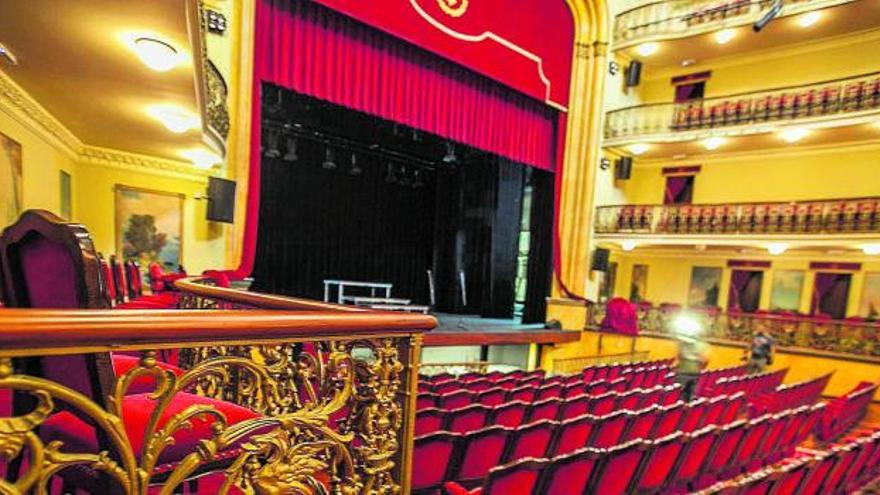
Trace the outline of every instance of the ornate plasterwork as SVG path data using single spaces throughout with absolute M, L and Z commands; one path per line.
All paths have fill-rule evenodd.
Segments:
M 186 162 L 161 158 L 118 150 L 93 146 L 84 143 L 4 72 L 0 70 L 0 111 L 4 111 L 21 124 L 29 129 L 60 151 L 66 154 L 79 164 L 95 165 L 136 172 L 156 174 L 181 179 L 203 181 L 210 175 L 209 171 L 199 170 Z

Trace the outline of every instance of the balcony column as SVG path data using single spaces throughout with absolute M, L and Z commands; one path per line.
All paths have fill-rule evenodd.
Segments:
M 602 106 L 608 46 L 607 37 L 609 33 L 607 7 L 602 0 L 570 0 L 569 5 L 575 17 L 576 29 L 576 46 L 572 72 L 566 144 L 561 182 L 558 225 L 561 259 L 561 273 L 555 273 L 551 302 L 548 306 L 548 319 L 559 319 L 567 329 L 582 328 L 585 316 L 585 309 L 582 305 L 572 306 L 560 282 L 574 295 L 583 296 L 588 286 L 589 268 L 589 255 L 592 243 L 592 223 L 596 169 L 599 158 L 602 116 Z

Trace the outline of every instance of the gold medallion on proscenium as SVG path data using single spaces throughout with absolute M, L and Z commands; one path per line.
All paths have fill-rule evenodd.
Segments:
M 467 11 L 469 0 L 437 0 L 438 4 L 443 12 L 452 17 L 460 17 Z

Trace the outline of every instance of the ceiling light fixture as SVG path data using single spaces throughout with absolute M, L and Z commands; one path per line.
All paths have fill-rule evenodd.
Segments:
M 634 240 L 625 240 L 621 242 L 621 247 L 623 251 L 627 251 L 628 252 L 634 250 L 637 244 Z
M 627 148 L 632 154 L 637 156 L 641 155 L 650 149 L 650 145 L 645 143 L 637 143 L 632 145 Z
M 200 169 L 206 170 L 211 168 L 222 161 L 220 157 L 214 153 L 201 148 L 182 151 L 180 154 L 184 157 L 191 161 L 194 166 Z
M 723 45 L 729 43 L 736 35 L 736 31 L 733 29 L 725 29 L 715 33 L 714 36 L 716 43 Z
M 703 146 L 706 150 L 711 151 L 715 150 L 722 146 L 726 141 L 726 139 L 722 137 L 714 136 L 706 139 L 702 142 Z
M 447 164 L 452 164 L 458 161 L 455 152 L 455 147 L 453 143 L 448 140 L 445 144 L 446 150 L 445 155 L 442 159 L 443 162 Z
M 18 65 L 18 61 L 17 58 L 7 46 L 1 43 L 0 44 L 0 58 L 7 60 L 10 64 L 14 65 Z
M 144 64 L 151 69 L 158 72 L 164 72 L 169 70 L 176 66 L 180 60 L 180 55 L 176 49 L 169 44 L 154 38 L 144 37 L 139 37 L 132 42 L 132 48 Z
M 287 137 L 287 148 L 286 152 L 282 158 L 284 161 L 291 162 L 295 162 L 298 160 L 297 151 L 297 141 L 295 137 Z
M 146 111 L 149 115 L 158 120 L 170 131 L 179 134 L 183 133 L 191 129 L 199 128 L 201 123 L 197 116 L 185 109 L 175 105 L 165 104 L 161 105 L 154 105 L 147 107 Z
M 325 151 L 325 159 L 322 164 L 322 168 L 326 170 L 333 170 L 337 168 L 337 167 L 334 161 L 333 151 L 328 145 Z
M 688 67 L 693 65 L 697 63 L 696 59 L 690 58 L 691 59 L 686 59 L 681 61 L 681 66 L 684 67 Z
M 779 255 L 784 253 L 787 249 L 789 245 L 782 243 L 772 243 L 767 245 L 767 251 L 772 255 Z
M 636 47 L 636 51 L 639 55 L 643 57 L 647 57 L 652 55 L 656 53 L 659 49 L 659 44 L 655 42 L 648 42 L 639 45 Z
M 361 175 L 363 171 L 361 167 L 357 163 L 356 155 L 352 152 L 351 159 L 351 164 L 350 168 L 348 172 L 350 176 L 357 176 Z
M 817 23 L 823 16 L 822 12 L 818 11 L 811 11 L 813 12 L 808 12 L 797 17 L 796 21 L 799 26 L 803 28 L 807 28 Z
M 880 244 L 866 244 L 861 246 L 862 251 L 867 255 L 871 255 L 872 256 L 880 254 Z
M 809 130 L 802 128 L 791 128 L 787 129 L 783 129 L 780 133 L 780 137 L 786 142 L 791 144 L 801 140 L 809 134 Z

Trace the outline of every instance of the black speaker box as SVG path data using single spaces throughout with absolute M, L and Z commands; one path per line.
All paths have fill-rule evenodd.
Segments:
M 640 82 L 640 78 L 642 67 L 642 63 L 637 60 L 633 60 L 629 65 L 626 71 L 626 77 L 625 82 L 627 87 L 633 87 L 638 86 Z
M 596 248 L 593 254 L 591 268 L 592 270 L 597 271 L 607 272 L 609 264 L 609 260 L 610 250 L 603 248 Z
M 618 180 L 629 180 L 631 177 L 633 162 L 633 157 L 622 157 L 617 160 L 615 170 L 615 178 Z

